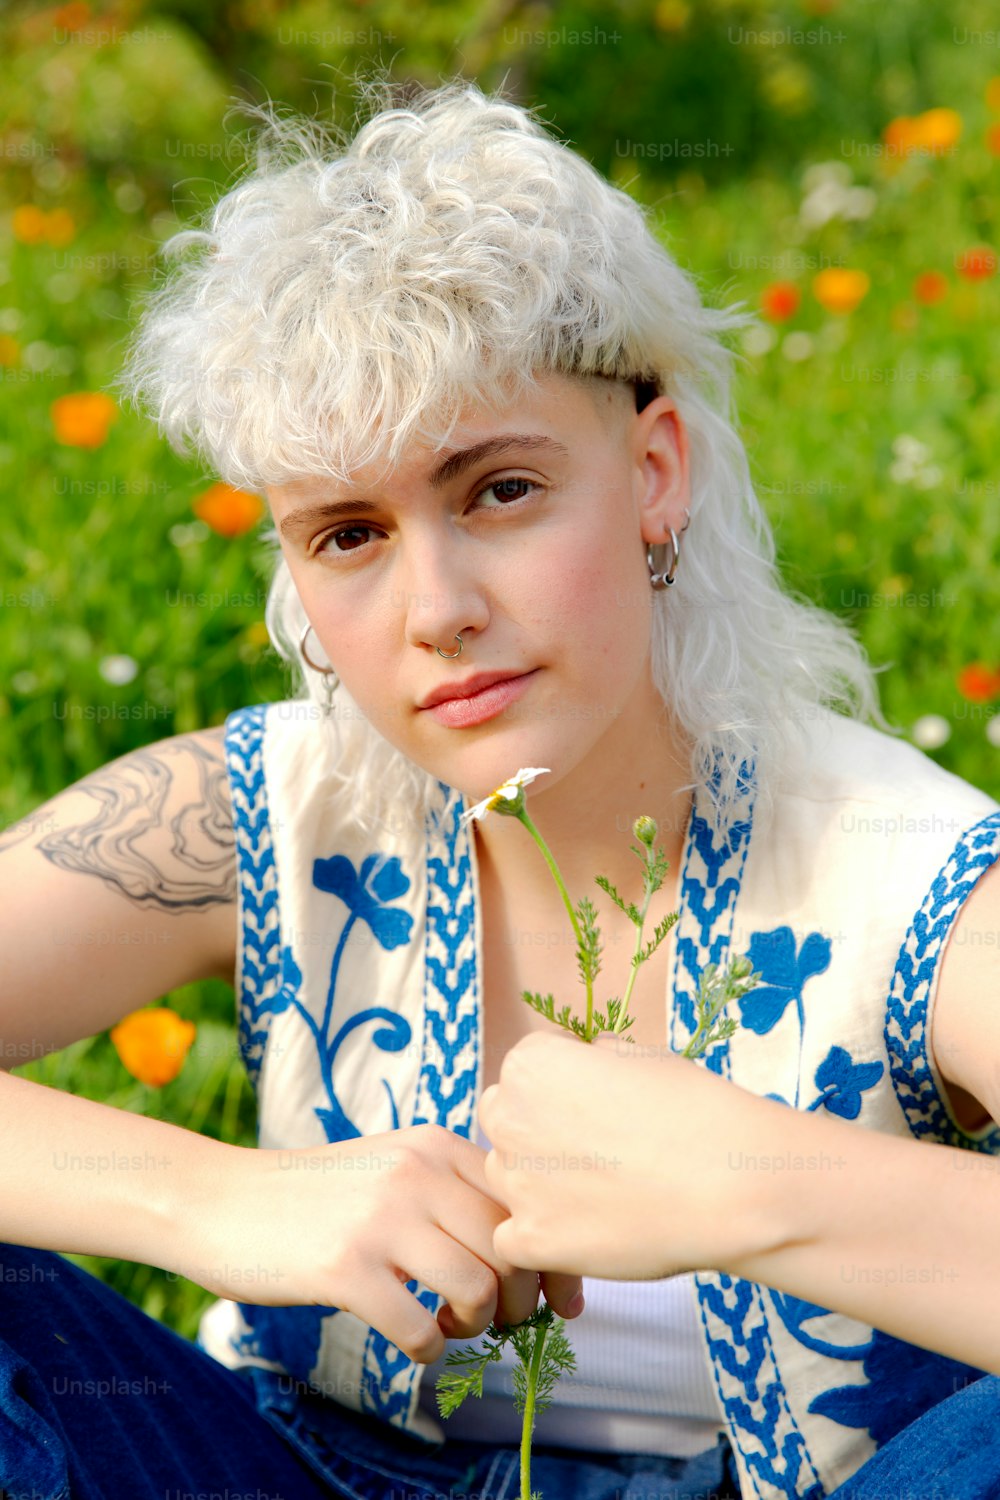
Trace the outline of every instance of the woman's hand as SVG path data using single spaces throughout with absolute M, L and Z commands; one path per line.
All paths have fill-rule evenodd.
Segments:
M 580 1288 L 580 1278 L 520 1269 L 494 1248 L 493 1237 L 506 1212 L 491 1194 L 484 1175 L 485 1151 L 443 1127 L 427 1124 L 313 1148 L 262 1150 L 234 1148 L 232 1168 L 216 1182 L 216 1204 L 194 1217 L 201 1228 L 185 1235 L 180 1273 L 224 1297 L 260 1305 L 327 1305 L 349 1311 L 380 1332 L 410 1358 L 429 1364 L 443 1353 L 446 1338 L 470 1338 L 483 1332 L 492 1321 L 515 1323 L 529 1316 L 537 1307 L 539 1284 L 556 1312 L 569 1318 L 568 1302 Z M 405 1287 L 414 1278 L 446 1298 L 437 1318 Z
M 493 1236 L 496 1252 L 517 1263 L 612 1279 L 657 1279 L 695 1268 L 725 1270 L 759 1246 L 768 1233 L 743 1167 L 748 1128 L 763 1127 L 769 1140 L 784 1111 L 671 1052 L 648 1057 L 622 1037 L 606 1034 L 590 1045 L 562 1031 L 524 1036 L 504 1057 L 498 1083 L 485 1090 L 479 1104 L 479 1123 L 493 1145 L 484 1170 L 489 1189 L 511 1212 Z

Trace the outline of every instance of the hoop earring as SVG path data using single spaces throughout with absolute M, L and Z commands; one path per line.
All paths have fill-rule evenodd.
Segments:
M 650 544 L 647 548 L 646 558 L 650 576 L 651 587 L 655 590 L 662 590 L 671 586 L 675 580 L 676 571 L 680 557 L 680 543 L 678 534 L 669 526 L 666 531 L 669 538 L 669 562 L 666 556 L 668 546 L 667 539 L 657 544 Z M 681 530 L 681 536 L 687 530 L 690 523 L 690 512 L 686 507 L 684 513 L 686 517 L 685 523 Z
M 308 622 L 300 636 L 299 645 L 300 653 L 305 663 L 313 670 L 322 675 L 324 679 L 323 686 L 324 697 L 322 706 L 323 716 L 328 716 L 332 710 L 333 696 L 340 682 L 339 676 L 332 665 L 323 667 L 313 661 L 306 650 L 306 641 L 312 626 Z

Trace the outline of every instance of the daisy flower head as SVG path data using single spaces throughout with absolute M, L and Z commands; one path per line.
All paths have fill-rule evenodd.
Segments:
M 524 812 L 525 802 L 523 788 L 529 784 L 540 775 L 549 773 L 550 768 L 522 768 L 493 792 L 462 814 L 460 821 L 466 827 L 474 820 L 482 820 L 492 810 L 504 815 L 519 816 Z

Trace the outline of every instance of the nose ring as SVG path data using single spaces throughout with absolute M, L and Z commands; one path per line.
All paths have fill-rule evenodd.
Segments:
M 461 635 L 457 634 L 455 638 L 458 642 L 458 650 L 453 653 L 446 653 L 442 651 L 440 647 L 436 648 L 438 655 L 445 659 L 456 659 L 461 655 L 464 644 Z

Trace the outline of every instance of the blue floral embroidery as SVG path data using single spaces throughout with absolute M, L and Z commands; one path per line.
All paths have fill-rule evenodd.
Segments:
M 856 1119 L 861 1112 L 863 1092 L 875 1087 L 885 1071 L 882 1062 L 854 1063 L 849 1052 L 838 1045 L 833 1045 L 815 1072 L 814 1082 L 821 1092 L 807 1107 L 807 1112 L 823 1107 L 833 1114 L 848 1120 Z
M 838 1345 L 822 1338 L 818 1332 L 806 1330 L 805 1324 L 831 1315 L 831 1310 L 792 1295 L 768 1289 L 768 1295 L 782 1322 L 798 1343 L 814 1352 L 839 1360 L 858 1360 L 871 1349 L 871 1340 L 867 1339 L 862 1344 L 850 1345 Z
M 391 950 L 409 941 L 414 919 L 407 913 L 384 904 L 404 895 L 410 889 L 410 881 L 403 872 L 397 856 L 369 855 L 362 863 L 360 874 L 356 873 L 350 860 L 340 854 L 331 858 L 314 860 L 313 884 L 319 889 L 339 896 L 352 914 L 351 921 L 363 919 L 384 949 Z M 344 940 L 343 935 L 334 963 L 338 964 Z M 336 979 L 335 969 L 331 976 L 331 991 Z
M 815 1072 L 814 1082 L 820 1092 L 806 1108 L 806 1113 L 824 1107 L 834 1114 L 846 1119 L 857 1119 L 862 1106 L 862 1093 L 874 1087 L 882 1077 L 885 1065 L 880 1062 L 854 1063 L 848 1050 L 834 1044 Z M 780 1093 L 770 1092 L 765 1097 L 790 1107 L 789 1101 Z
M 754 969 L 761 973 L 761 983 L 739 1002 L 742 1024 L 757 1035 L 768 1034 L 782 1018 L 789 1004 L 794 1000 L 799 1024 L 799 1074 L 805 1023 L 802 990 L 807 980 L 828 970 L 831 958 L 830 939 L 818 932 L 809 933 L 796 952 L 795 937 L 791 927 L 781 926 L 771 931 L 752 934 L 748 951 Z M 794 1104 L 798 1108 L 799 1086 L 797 1081 Z
M 239 1303 L 240 1311 L 250 1331 L 234 1339 L 234 1345 L 241 1355 L 252 1358 L 263 1358 L 281 1364 L 288 1374 L 299 1380 L 307 1381 L 318 1362 L 323 1319 L 337 1313 L 340 1309 L 320 1305 L 272 1307 Z
M 904 1342 L 875 1328 L 863 1362 L 867 1382 L 831 1388 L 813 1398 L 808 1409 L 848 1427 L 866 1428 L 879 1448 L 942 1400 L 943 1394 L 958 1391 L 985 1373 L 964 1364 Z
M 339 969 L 350 932 L 357 921 L 364 920 L 383 949 L 390 950 L 409 942 L 414 918 L 404 910 L 385 904 L 404 895 L 411 886 L 397 856 L 387 857 L 375 854 L 365 858 L 358 873 L 349 859 L 342 855 L 313 861 L 313 883 L 317 889 L 339 896 L 350 912 L 335 949 L 322 1021 L 318 1022 L 298 997 L 301 974 L 288 947 L 282 952 L 282 983 L 273 1007 L 279 1011 L 294 1006 L 312 1033 L 317 1047 L 328 1108 L 317 1107 L 315 1112 L 322 1125 L 328 1142 L 357 1138 L 363 1134 L 344 1112 L 333 1086 L 334 1058 L 347 1036 L 358 1027 L 371 1021 L 384 1022 L 372 1035 L 372 1044 L 384 1051 L 397 1053 L 409 1045 L 413 1034 L 409 1023 L 401 1016 L 383 1006 L 370 1007 L 349 1018 L 331 1038 L 330 1034 Z M 387 1079 L 381 1080 L 389 1099 L 394 1129 L 399 1128 L 398 1108 Z

